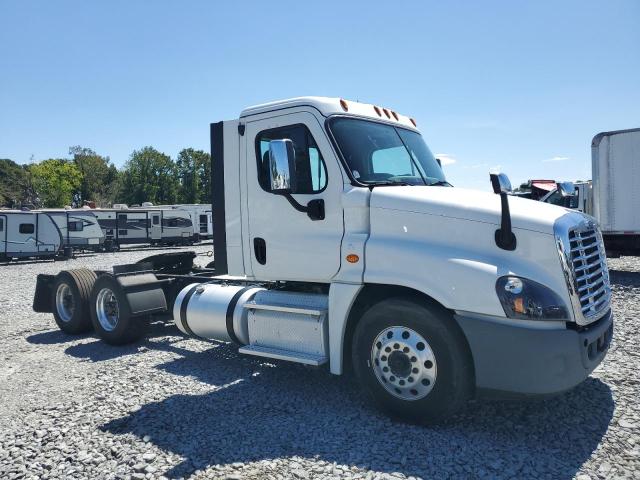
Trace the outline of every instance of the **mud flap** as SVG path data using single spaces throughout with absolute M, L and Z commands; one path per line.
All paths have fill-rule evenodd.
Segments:
M 33 301 L 33 311 L 41 313 L 53 313 L 53 306 L 51 303 L 51 296 L 52 294 L 51 290 L 55 277 L 54 275 L 44 274 L 38 274 L 37 277 L 36 288 Z

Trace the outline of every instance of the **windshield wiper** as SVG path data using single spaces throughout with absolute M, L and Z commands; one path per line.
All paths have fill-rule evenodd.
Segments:
M 446 186 L 453 187 L 453 185 L 448 182 L 443 180 L 441 180 L 428 184 L 428 186 Z
M 380 181 L 379 181 L 368 183 L 368 185 L 373 186 L 383 186 L 390 185 L 409 186 L 413 186 L 414 184 L 399 180 L 382 180 Z

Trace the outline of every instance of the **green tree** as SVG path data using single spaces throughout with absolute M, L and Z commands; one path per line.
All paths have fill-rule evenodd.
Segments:
M 82 181 L 82 175 L 77 166 L 71 161 L 63 159 L 48 159 L 36 164 L 29 165 L 29 171 L 31 174 L 31 179 L 40 201 L 39 203 L 44 207 L 62 207 L 66 205 L 70 205 L 73 199 L 73 195 L 78 192 Z
M 179 189 L 179 185 L 176 166 L 170 157 L 149 146 L 133 152 L 124 167 L 122 174 L 122 192 L 120 198 L 125 202 L 131 204 L 139 204 L 148 201 L 158 204 L 165 203 L 169 204 L 176 203 Z
M 201 150 L 195 150 L 192 148 L 186 148 L 179 152 L 176 162 L 176 166 L 179 183 L 179 190 L 178 201 L 181 203 L 210 203 L 210 189 L 211 159 L 209 154 Z
M 74 146 L 69 148 L 69 154 L 73 156 L 73 161 L 78 168 L 82 175 L 82 179 L 80 189 L 80 203 L 84 200 L 90 200 L 95 201 L 97 206 L 105 206 L 114 202 L 119 189 L 119 183 L 118 172 L 115 166 L 110 163 L 109 157 L 99 155 L 91 149 L 79 146 Z
M 27 169 L 23 166 L 16 163 L 8 159 L 0 159 L 0 206 L 9 207 L 19 207 L 24 202 L 28 200 L 28 190 L 29 182 Z

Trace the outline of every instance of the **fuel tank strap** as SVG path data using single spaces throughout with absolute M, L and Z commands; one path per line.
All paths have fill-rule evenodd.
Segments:
M 196 284 L 191 287 L 185 295 L 180 307 L 180 321 L 183 327 L 186 332 L 193 336 L 197 336 L 188 325 L 186 313 L 189 301 L 195 292 L 197 288 L 201 286 L 201 284 Z
M 230 301 L 227 308 L 226 315 L 226 326 L 227 332 L 232 341 L 237 344 L 241 345 L 243 344 L 239 339 L 235 333 L 233 326 L 233 314 L 238 301 L 241 296 L 249 290 L 256 287 L 249 286 L 251 287 L 246 287 L 236 292 Z

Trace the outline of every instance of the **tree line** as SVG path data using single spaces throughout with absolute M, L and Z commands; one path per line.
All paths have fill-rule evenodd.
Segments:
M 0 159 L 0 206 L 12 208 L 54 208 L 68 206 L 79 207 L 88 202 L 95 202 L 96 207 L 109 207 L 115 203 L 138 204 L 149 202 L 156 204 L 193 203 L 210 203 L 211 183 L 211 156 L 204 151 L 187 148 L 180 151 L 175 160 L 150 146 L 134 151 L 121 169 L 116 168 L 108 156 L 100 155 L 91 149 L 79 146 L 69 148 L 69 158 L 52 158 L 21 165 L 9 159 Z

